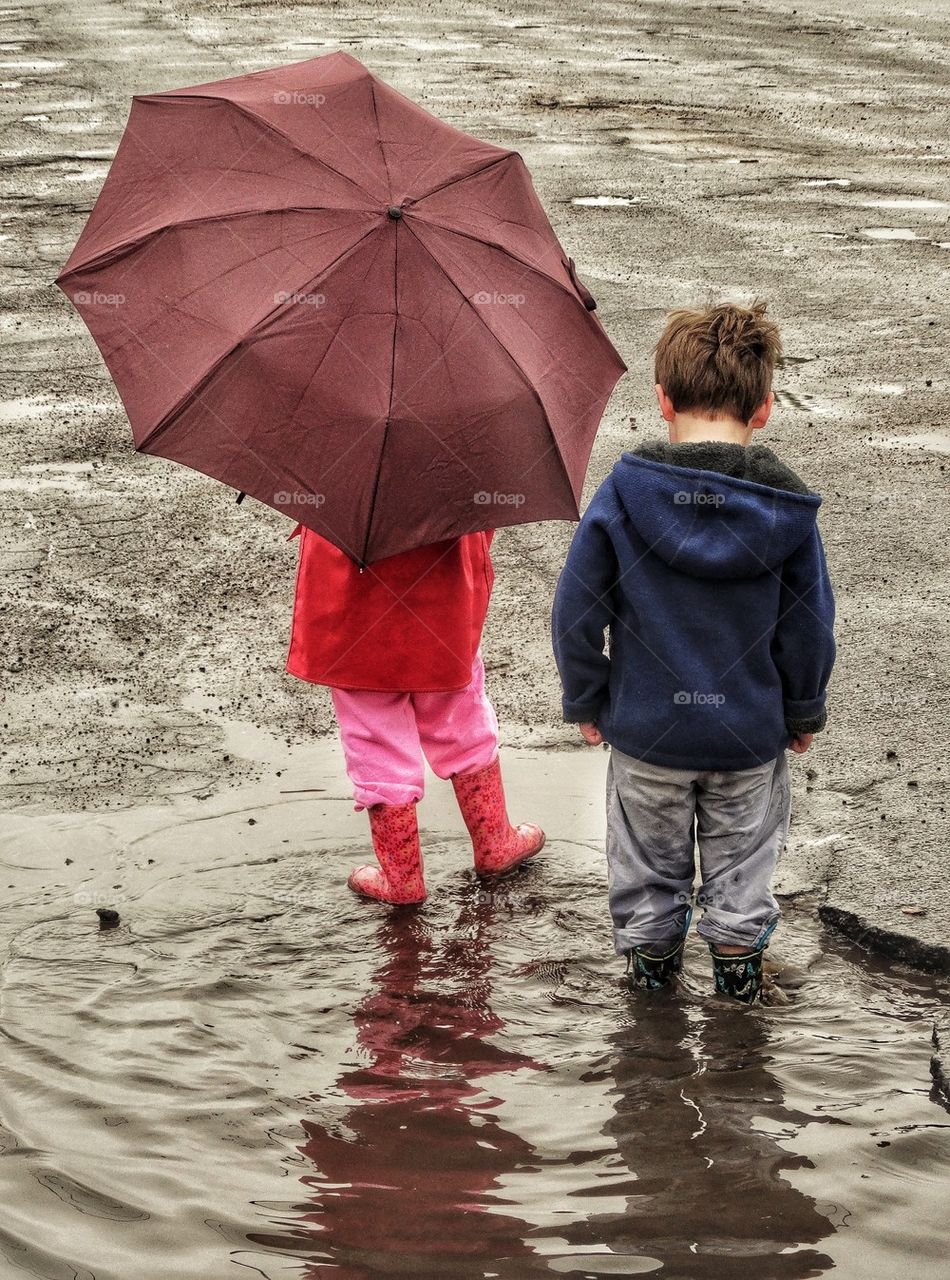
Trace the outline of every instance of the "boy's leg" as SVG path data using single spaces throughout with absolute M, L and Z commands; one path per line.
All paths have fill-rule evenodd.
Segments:
M 702 773 L 697 796 L 697 829 L 703 885 L 700 901 L 705 910 L 697 932 L 711 945 L 718 988 L 747 1001 L 754 1000 L 761 985 L 761 955 L 781 913 L 771 890 L 772 875 L 786 840 L 790 818 L 790 786 L 787 762 L 784 751 L 774 760 L 750 770 Z
M 607 772 L 607 853 L 610 909 L 613 923 L 615 949 L 619 955 L 641 950 L 658 956 L 681 943 L 686 928 L 695 867 L 694 818 L 694 772 L 649 764 L 612 748 Z
M 409 694 L 403 693 L 331 689 L 332 699 L 341 737 L 347 772 L 352 784 L 356 809 L 369 808 L 379 803 L 392 805 L 418 801 L 424 792 L 424 770 L 419 738 Z
M 498 754 L 498 726 L 495 712 L 484 690 L 484 666 L 479 652 L 473 661 L 471 681 L 463 690 L 445 693 L 418 693 L 411 696 L 423 751 L 437 777 L 451 778 L 463 818 L 472 840 L 476 871 L 493 877 L 503 874 L 538 853 L 544 842 L 544 833 L 531 823 L 513 827 L 508 818 Z

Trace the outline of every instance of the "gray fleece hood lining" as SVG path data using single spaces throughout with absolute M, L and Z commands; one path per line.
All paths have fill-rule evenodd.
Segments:
M 632 457 L 691 470 L 710 471 L 730 478 L 802 495 L 817 496 L 803 481 L 766 446 L 755 444 L 749 446 L 723 441 L 704 441 L 673 443 L 655 437 L 631 451 Z

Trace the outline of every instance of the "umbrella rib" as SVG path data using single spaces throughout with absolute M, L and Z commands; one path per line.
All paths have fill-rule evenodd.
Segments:
M 370 505 L 366 523 L 366 533 L 360 559 L 360 566 L 364 568 L 367 564 L 367 558 L 379 488 L 384 454 L 391 422 L 394 397 L 396 350 L 399 320 L 398 299 L 398 257 L 399 227 L 397 223 L 394 241 L 394 309 L 389 401 L 382 439 L 380 445 Z
M 295 295 L 290 295 L 258 319 L 249 330 L 234 342 L 218 357 L 197 382 L 164 416 L 148 433 L 136 447 L 140 452 L 171 426 L 186 406 L 198 398 L 223 365 L 237 349 L 257 332 L 262 325 L 293 302 Z M 314 284 L 342 261 L 354 253 L 366 238 L 376 232 L 379 227 L 371 227 L 352 245 L 304 284 L 304 289 Z
M 377 140 L 386 175 L 387 183 L 387 193 L 390 199 L 392 199 L 392 183 L 388 163 L 383 145 L 380 126 L 376 94 L 376 82 L 374 77 L 370 77 L 371 96 L 373 105 L 374 118 L 376 125 Z
M 592 315 L 584 305 L 576 291 L 537 265 L 525 260 L 499 242 L 487 239 L 483 236 L 474 234 L 444 223 L 436 221 L 424 214 L 417 215 L 433 226 L 448 233 L 471 240 L 476 243 L 487 245 L 499 251 L 532 273 L 541 276 L 566 293 L 580 304 L 588 315 Z
M 371 200 L 378 200 L 375 196 L 355 180 L 319 156 L 296 143 L 291 137 L 267 119 L 235 100 L 214 95 L 196 94 L 178 95 L 170 93 L 159 95 L 164 99 L 182 99 L 187 100 L 198 98 L 203 100 L 228 103 L 240 112 L 289 144 L 294 150 L 319 164 L 356 188 Z M 152 95 L 140 95 L 146 100 Z
M 495 158 L 479 168 L 471 170 L 454 178 L 449 179 L 419 196 L 412 199 L 411 203 L 415 205 L 435 194 L 455 184 L 476 176 L 482 173 L 498 164 L 502 163 L 518 153 L 511 151 L 506 151 L 503 155 Z
M 228 219 L 294 212 L 305 213 L 315 211 L 337 212 L 370 216 L 376 216 L 376 211 L 365 210 L 339 206 L 324 206 L 288 205 L 269 208 L 238 210 L 198 216 L 158 226 L 133 239 L 110 246 L 95 257 L 76 264 L 67 271 L 63 271 L 56 279 L 57 283 L 81 272 L 110 265 L 126 254 L 143 246 L 153 237 L 171 231 Z
M 355 290 L 348 310 L 331 334 L 330 341 L 309 379 L 298 398 L 293 410 L 288 419 L 291 424 L 295 423 L 300 407 L 337 341 L 342 341 L 341 334 L 343 322 L 350 319 L 359 302 L 359 291 Z M 364 285 L 366 277 L 375 265 L 379 251 L 378 248 L 367 268 L 360 283 Z M 338 458 L 323 474 L 322 480 L 326 478 L 341 459 Z M 356 444 L 361 441 L 365 432 L 357 438 Z M 344 344 L 348 352 L 352 354 L 349 347 Z
M 407 228 L 439 270 L 473 313 L 475 317 L 509 360 L 530 393 L 539 406 L 549 433 L 554 443 L 556 455 L 568 484 L 568 487 L 573 496 L 573 485 L 563 457 L 557 437 L 551 425 L 547 411 L 536 389 L 518 362 L 488 325 L 480 311 L 461 289 L 446 269 L 407 221 Z

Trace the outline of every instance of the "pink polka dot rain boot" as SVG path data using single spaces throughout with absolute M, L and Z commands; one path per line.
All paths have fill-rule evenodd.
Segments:
M 540 851 L 545 841 L 545 834 L 537 825 L 525 824 L 513 828 L 508 817 L 498 757 L 491 764 L 479 770 L 453 775 L 452 780 L 460 810 L 473 843 L 475 868 L 478 875 L 499 876 L 511 870 Z
M 348 885 L 354 892 L 369 898 L 393 904 L 421 903 L 426 897 L 415 801 L 399 805 L 375 804 L 368 809 L 373 843 L 379 868 L 367 865 L 356 868 L 348 877 Z

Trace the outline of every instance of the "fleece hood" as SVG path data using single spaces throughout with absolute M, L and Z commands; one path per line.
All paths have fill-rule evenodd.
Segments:
M 617 497 L 637 532 L 653 552 L 678 571 L 703 579 L 747 579 L 777 568 L 812 533 L 821 501 L 769 448 L 714 441 L 673 444 L 657 439 L 621 456 L 609 477 Z

